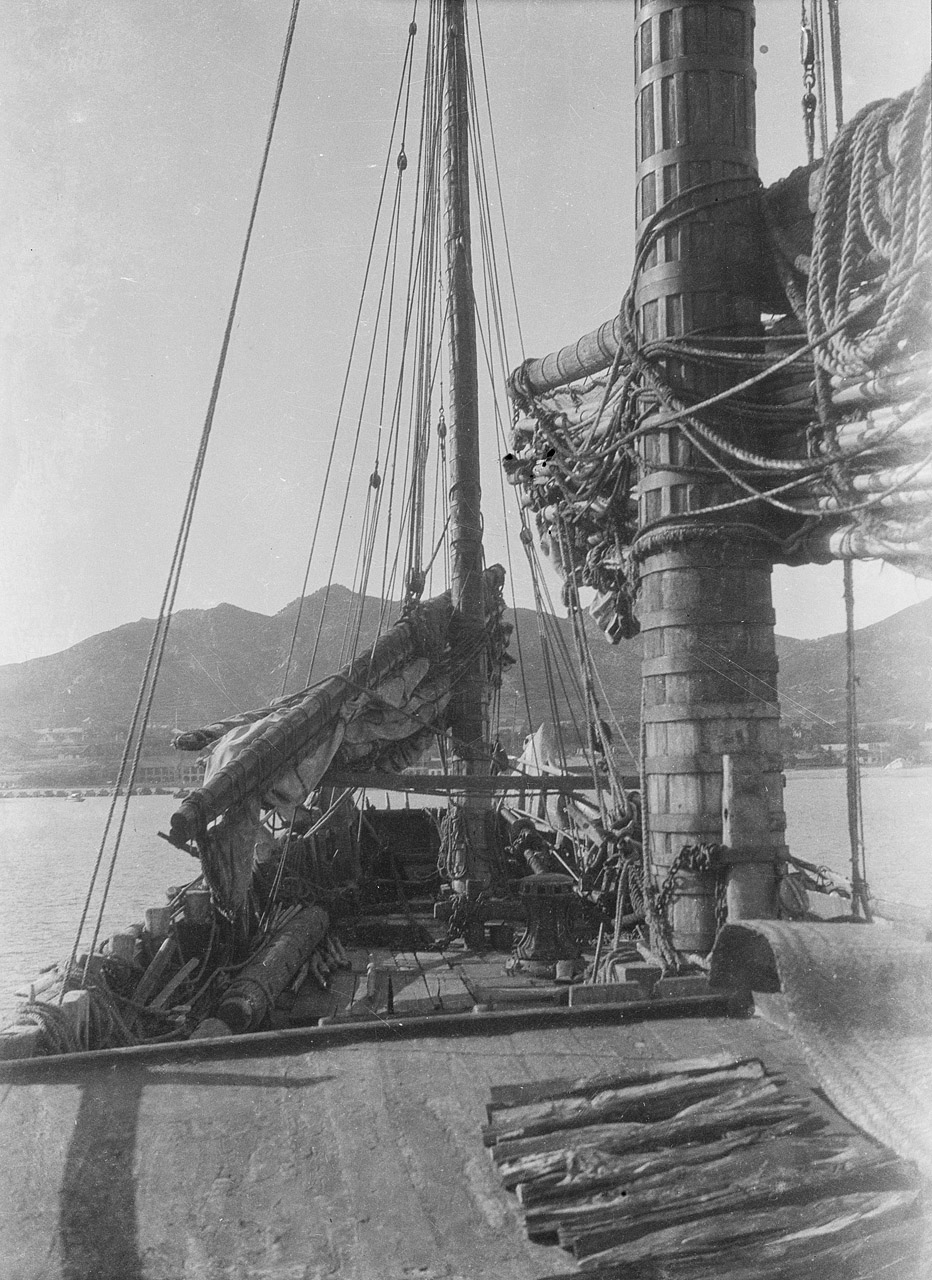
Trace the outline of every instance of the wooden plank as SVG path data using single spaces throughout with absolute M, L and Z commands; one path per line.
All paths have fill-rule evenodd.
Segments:
M 741 1081 L 760 1080 L 764 1075 L 763 1067 L 758 1061 L 741 1066 L 691 1077 L 678 1076 L 624 1088 L 603 1090 L 596 1094 L 566 1099 L 562 1098 L 513 1108 L 497 1117 L 495 1122 L 483 1128 L 484 1143 L 490 1146 L 500 1142 L 615 1120 L 635 1120 L 645 1123 L 668 1119 L 693 1103 L 721 1094 L 728 1087 Z
M 576 1239 L 597 1235 L 602 1247 L 620 1243 L 635 1236 L 714 1213 L 759 1209 L 858 1191 L 891 1190 L 904 1185 L 902 1161 L 855 1138 L 839 1150 L 822 1153 L 815 1144 L 801 1140 L 794 1147 L 783 1144 L 759 1144 L 693 1169 L 691 1177 L 685 1178 L 669 1171 L 659 1177 L 585 1194 L 569 1203 L 557 1202 L 528 1211 L 525 1223 L 530 1234 L 537 1236 L 558 1233 L 565 1247 Z
M 622 1088 L 676 1076 L 689 1076 L 728 1069 L 755 1060 L 750 1058 L 741 1058 L 725 1052 L 715 1055 L 702 1057 L 655 1061 L 617 1071 L 604 1072 L 576 1079 L 562 1077 L 548 1080 L 495 1086 L 490 1090 L 491 1100 L 487 1107 L 488 1121 L 497 1110 L 565 1097 L 590 1095 L 609 1088 Z
M 790 1204 L 771 1209 L 726 1213 L 684 1225 L 680 1224 L 605 1248 L 600 1246 L 598 1234 L 576 1240 L 573 1251 L 584 1272 L 592 1267 L 618 1261 L 631 1262 L 694 1253 L 716 1253 L 724 1246 L 754 1239 L 776 1241 L 782 1236 L 841 1234 L 850 1237 L 904 1221 L 915 1208 L 919 1193 L 913 1189 L 885 1192 L 858 1192 L 804 1204 Z
M 693 1254 L 659 1260 L 622 1261 L 549 1274 L 542 1280 L 580 1280 L 580 1275 L 592 1280 L 815 1280 L 922 1280 L 927 1280 L 922 1261 L 924 1229 L 918 1218 L 909 1220 L 851 1239 L 840 1238 L 836 1231 L 822 1239 L 808 1232 L 794 1239 L 786 1237 L 730 1247 L 723 1245 L 711 1259 L 708 1254 Z
M 472 985 L 472 993 L 476 1003 L 502 1006 L 567 1005 L 568 989 L 560 985 L 536 986 L 509 984 L 492 984 L 482 983 Z
M 526 1154 L 533 1154 L 554 1149 L 554 1144 L 571 1145 L 575 1139 L 581 1147 L 598 1146 L 603 1139 L 615 1138 L 623 1145 L 601 1148 L 619 1154 L 624 1151 L 624 1131 L 630 1131 L 632 1135 L 653 1133 L 658 1137 L 653 1147 L 662 1146 L 668 1137 L 676 1137 L 681 1130 L 687 1134 L 694 1124 L 704 1124 L 708 1121 L 730 1123 L 732 1116 L 759 1107 L 770 1108 L 785 1103 L 780 1097 L 783 1081 L 765 1079 L 761 1081 L 743 1082 L 719 1093 L 713 1097 L 700 1100 L 687 1107 L 681 1120 L 676 1117 L 652 1125 L 636 1122 L 603 1122 L 586 1126 L 578 1132 L 574 1129 L 524 1137 L 501 1139 L 491 1149 L 492 1158 L 498 1163 Z M 793 1099 L 794 1106 L 800 1100 Z
M 193 972 L 200 965 L 200 958 L 195 956 L 188 960 L 176 973 L 162 989 L 149 1003 L 147 1007 L 154 1010 L 163 1009 L 169 998 Z
M 569 1203 L 572 1198 L 593 1190 L 620 1185 L 628 1186 L 647 1179 L 655 1180 L 666 1175 L 678 1177 L 694 1165 L 703 1166 L 732 1153 L 760 1144 L 766 1137 L 766 1130 L 749 1129 L 713 1142 L 617 1157 L 600 1151 L 585 1151 L 571 1154 L 560 1172 L 541 1176 L 517 1185 L 516 1192 L 520 1204 L 527 1210 L 542 1206 Z
M 323 989 L 314 978 L 308 977 L 299 989 L 289 1014 L 292 1025 L 314 1025 L 320 1018 L 338 1016 L 352 1004 L 359 978 L 349 969 L 339 969 L 332 974 L 328 987 Z
M 638 1151 L 655 1151 L 661 1148 L 695 1142 L 714 1141 L 747 1128 L 758 1128 L 790 1122 L 798 1122 L 801 1130 L 817 1129 L 824 1123 L 806 1103 L 792 1100 L 765 1100 L 731 1112 L 688 1115 L 650 1125 L 631 1123 L 596 1125 L 583 1129 L 543 1135 L 500 1144 L 491 1151 L 506 1186 L 514 1186 L 542 1173 L 552 1173 L 564 1168 L 568 1155 L 585 1150 L 621 1154 Z
M 725 1144 L 736 1139 L 746 1140 L 748 1145 L 778 1137 L 811 1134 L 822 1126 L 820 1121 L 814 1118 L 811 1111 L 801 1109 L 791 1115 L 775 1119 L 771 1116 L 757 1123 L 737 1124 L 726 1130 L 724 1136 L 709 1134 L 697 1138 L 695 1142 L 673 1143 L 669 1148 L 657 1150 L 637 1147 L 627 1153 L 632 1160 L 643 1160 L 646 1168 L 668 1156 L 675 1166 L 681 1152 L 688 1153 L 694 1146 L 706 1150 L 713 1147 L 725 1149 Z M 527 1200 L 536 1183 L 546 1188 L 567 1177 L 577 1163 L 588 1158 L 610 1160 L 614 1153 L 603 1149 L 609 1142 L 595 1143 L 590 1146 L 559 1148 L 506 1161 L 498 1167 L 503 1186 L 510 1191 L 522 1187 L 522 1199 Z
M 176 947 L 175 937 L 171 935 L 163 941 L 144 973 L 135 990 L 133 998 L 137 1004 L 144 1004 L 157 987 L 174 954 Z
M 582 983 L 569 987 L 569 1005 L 573 1007 L 607 1003 L 618 1003 L 643 999 L 646 992 L 641 983 L 633 981 L 598 983 Z

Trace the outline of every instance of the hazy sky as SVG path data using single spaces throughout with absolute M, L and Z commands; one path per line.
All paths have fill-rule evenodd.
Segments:
M 0 662 L 21 661 L 157 611 L 205 411 L 265 132 L 291 0 L 19 0 L 0 6 L 4 211 L 0 225 L 2 377 L 0 456 Z M 412 4 L 408 0 L 303 0 L 286 90 L 177 607 L 232 603 L 268 614 L 298 595 L 352 326 Z M 481 13 L 516 279 L 527 353 L 543 355 L 615 313 L 632 257 L 632 4 L 627 0 L 485 0 Z M 902 91 L 918 80 L 929 60 L 928 0 L 842 0 L 846 108 Z M 798 59 L 798 0 L 758 0 L 758 153 L 765 182 L 804 162 Z M 839 568 L 776 571 L 778 630 L 794 635 L 817 635 L 843 626 Z M 859 568 L 859 624 L 873 621 L 930 593 L 893 569 Z M 493 502 L 487 516 L 488 559 L 502 558 L 502 516 Z M 488 443 L 483 488 L 497 494 L 497 451 Z M 350 551 L 338 563 L 337 578 L 351 580 Z M 531 603 L 527 582 L 518 578 L 518 603 Z M 321 559 L 309 586 L 320 586 L 327 569 Z

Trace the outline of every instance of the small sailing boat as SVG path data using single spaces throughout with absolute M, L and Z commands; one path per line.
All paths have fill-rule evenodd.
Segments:
M 918 1123 L 929 1066 L 928 937 L 871 927 L 853 773 L 850 812 L 854 861 L 846 924 L 812 921 L 807 893 L 827 886 L 785 847 L 770 576 L 774 563 L 871 554 L 926 568 L 930 562 L 928 292 L 924 285 L 932 204 L 928 79 L 903 99 L 862 112 L 807 169 L 762 192 L 754 148 L 753 7 L 749 0 L 640 0 L 635 18 L 638 252 L 621 313 L 553 356 L 523 362 L 508 379 L 516 415 L 504 470 L 519 491 L 520 544 L 533 554 L 532 521 L 563 576 L 584 728 L 586 775 L 567 770 L 565 745 L 534 731 L 516 770 L 494 739 L 491 714 L 510 655 L 503 567 L 484 563 L 479 462 L 479 350 L 493 364 L 502 300 L 471 248 L 496 242 L 488 185 L 469 194 L 481 109 L 464 0 L 429 5 L 417 162 L 394 133 L 387 176 L 395 181 L 376 313 L 399 327 L 372 341 L 369 366 L 398 355 L 410 378 L 385 389 L 362 520 L 358 606 L 345 620 L 345 663 L 323 678 L 311 662 L 291 690 L 301 608 L 277 698 L 256 710 L 178 734 L 177 748 L 207 756 L 204 784 L 183 797 L 163 838 L 196 858 L 198 872 L 137 924 L 101 942 L 102 903 L 82 955 L 91 891 L 72 952 L 3 1039 L 8 1115 L 54 1115 L 72 1138 L 65 1169 L 31 1177 L 61 1194 L 61 1275 L 208 1273 L 538 1276 L 557 1242 L 593 1275 L 769 1276 L 922 1273 L 921 1176 L 932 1175 L 932 1144 Z M 581 590 L 611 641 L 643 634 L 643 706 L 637 778 L 622 773 L 593 665 Z M 110 885 L 216 402 L 215 393 L 111 811 L 116 840 L 105 865 L 106 830 L 93 875 Z M 405 550 L 399 577 L 385 564 L 376 638 L 364 644 L 365 588 L 380 543 Z M 444 805 L 374 807 L 378 791 L 437 795 Z M 414 233 L 403 239 L 398 215 L 408 172 L 416 174 Z M 407 103 L 418 23 L 410 22 L 399 103 Z M 98 1228 L 118 1198 L 120 1257 Z M 47 1091 L 50 1071 L 81 1083 L 76 1117 L 67 1090 Z M 44 1232 L 21 1196 L 10 1230 Z M 142 1246 L 147 1230 L 187 1214 L 187 1227 Z M 417 761 L 435 744 L 444 772 L 418 772 Z M 409 271 L 403 297 L 391 293 L 406 242 Z M 440 339 L 450 354 L 442 400 L 437 371 Z M 275 99 L 278 108 L 297 12 L 295 4 Z M 523 1232 L 500 1188 L 519 1194 Z M 849 742 L 857 742 L 851 667 Z

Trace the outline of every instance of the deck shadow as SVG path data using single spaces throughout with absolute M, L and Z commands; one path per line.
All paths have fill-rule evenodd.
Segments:
M 82 1071 L 80 1100 L 67 1153 L 59 1195 L 58 1234 L 62 1280 L 144 1280 L 144 1271 L 138 1243 L 137 1194 L 134 1166 L 141 1099 L 146 1087 L 226 1085 L 250 1088 L 297 1089 L 324 1083 L 332 1076 L 281 1077 L 237 1072 L 188 1070 L 112 1069 L 98 1072 Z

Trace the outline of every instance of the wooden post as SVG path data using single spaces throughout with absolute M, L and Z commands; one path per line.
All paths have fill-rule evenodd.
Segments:
M 638 615 L 644 638 L 645 770 L 651 861 L 660 882 L 684 845 L 721 841 L 722 755 L 748 752 L 758 759 L 769 812 L 759 837 L 772 862 L 783 848 L 782 788 L 769 553 L 751 527 L 759 513 L 699 515 L 687 523 L 678 518 L 735 498 L 729 481 L 709 472 L 708 461 L 657 416 L 640 439 L 639 524 L 642 530 Z M 641 245 L 656 213 L 690 187 L 702 190 L 671 208 L 679 215 L 653 242 L 639 275 L 634 298 L 639 345 L 664 337 L 759 332 L 760 307 L 756 294 L 756 243 L 751 202 L 731 198 L 740 192 L 735 180 L 756 178 L 754 123 L 753 4 L 747 0 L 640 0 L 635 31 L 636 101 L 636 215 Z M 680 873 L 669 922 L 675 948 L 701 952 L 710 948 L 715 932 L 714 886 L 710 876 Z M 722 389 L 723 383 L 705 368 L 665 361 L 667 379 L 697 399 Z
M 443 17 L 446 38 L 445 105 L 445 132 L 446 256 L 450 377 L 449 395 L 451 588 L 454 611 L 452 627 L 455 635 L 476 651 L 458 681 L 451 702 L 450 717 L 460 770 L 468 776 L 487 776 L 490 771 L 487 658 L 481 639 L 484 631 L 483 556 L 478 425 L 478 377 L 470 226 L 468 73 L 465 28 L 465 0 L 444 0 Z M 464 819 L 466 882 L 488 883 L 490 876 L 486 823 L 489 805 L 482 797 L 467 794 L 454 800 Z M 454 887 L 466 893 L 466 883 Z

